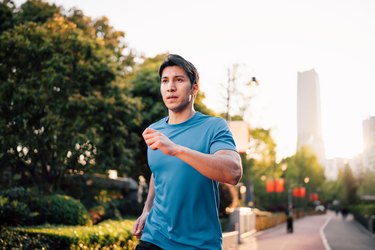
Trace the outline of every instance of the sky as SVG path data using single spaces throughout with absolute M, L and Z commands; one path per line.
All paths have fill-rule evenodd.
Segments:
M 271 130 L 277 145 L 278 159 L 295 154 L 296 149 L 297 135 L 297 73 L 313 69 L 319 74 L 322 120 L 322 131 L 327 158 L 342 157 L 349 158 L 361 153 L 363 148 L 362 121 L 375 113 L 375 1 L 371 0 L 193 0 L 186 1 L 166 0 L 117 0 L 49 0 L 67 9 L 76 7 L 92 18 L 107 16 L 111 24 L 118 30 L 124 31 L 126 44 L 138 53 L 150 57 L 167 52 L 181 55 L 197 67 L 201 80 L 200 90 L 206 95 L 205 104 L 217 112 L 225 112 L 225 85 L 228 81 L 227 72 L 234 64 L 238 64 L 236 85 L 238 90 L 250 99 L 245 116 L 251 127 L 262 127 Z M 259 82 L 259 87 L 250 87 L 245 85 L 252 77 L 256 77 Z M 17 5 L 25 1 L 17 0 Z

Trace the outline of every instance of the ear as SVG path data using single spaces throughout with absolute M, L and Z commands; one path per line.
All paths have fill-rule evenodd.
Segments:
M 192 90 L 192 95 L 195 96 L 196 96 L 199 90 L 199 85 L 195 83 L 194 85 L 193 83 Z

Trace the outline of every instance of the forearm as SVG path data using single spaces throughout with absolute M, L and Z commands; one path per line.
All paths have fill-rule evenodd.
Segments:
M 202 174 L 207 177 L 211 179 L 215 180 L 219 182 L 226 183 L 234 185 L 238 183 L 242 175 L 242 168 L 241 159 L 237 152 L 232 151 L 228 150 L 223 150 L 219 151 L 214 154 L 206 154 L 181 146 L 179 146 L 176 152 L 175 156 L 179 158 L 194 168 Z

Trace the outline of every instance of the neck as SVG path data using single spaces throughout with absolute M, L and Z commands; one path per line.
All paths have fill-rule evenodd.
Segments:
M 186 121 L 192 117 L 196 112 L 193 107 L 192 109 L 188 109 L 181 112 L 174 112 L 170 110 L 169 111 L 169 116 L 168 123 L 171 124 L 178 124 Z

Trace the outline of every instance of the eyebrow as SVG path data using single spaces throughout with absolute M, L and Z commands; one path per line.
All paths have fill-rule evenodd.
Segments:
M 173 78 L 184 77 L 184 78 L 187 76 L 183 75 L 175 75 L 171 77 Z M 163 79 L 164 78 L 170 78 L 167 76 L 162 76 L 161 78 Z

